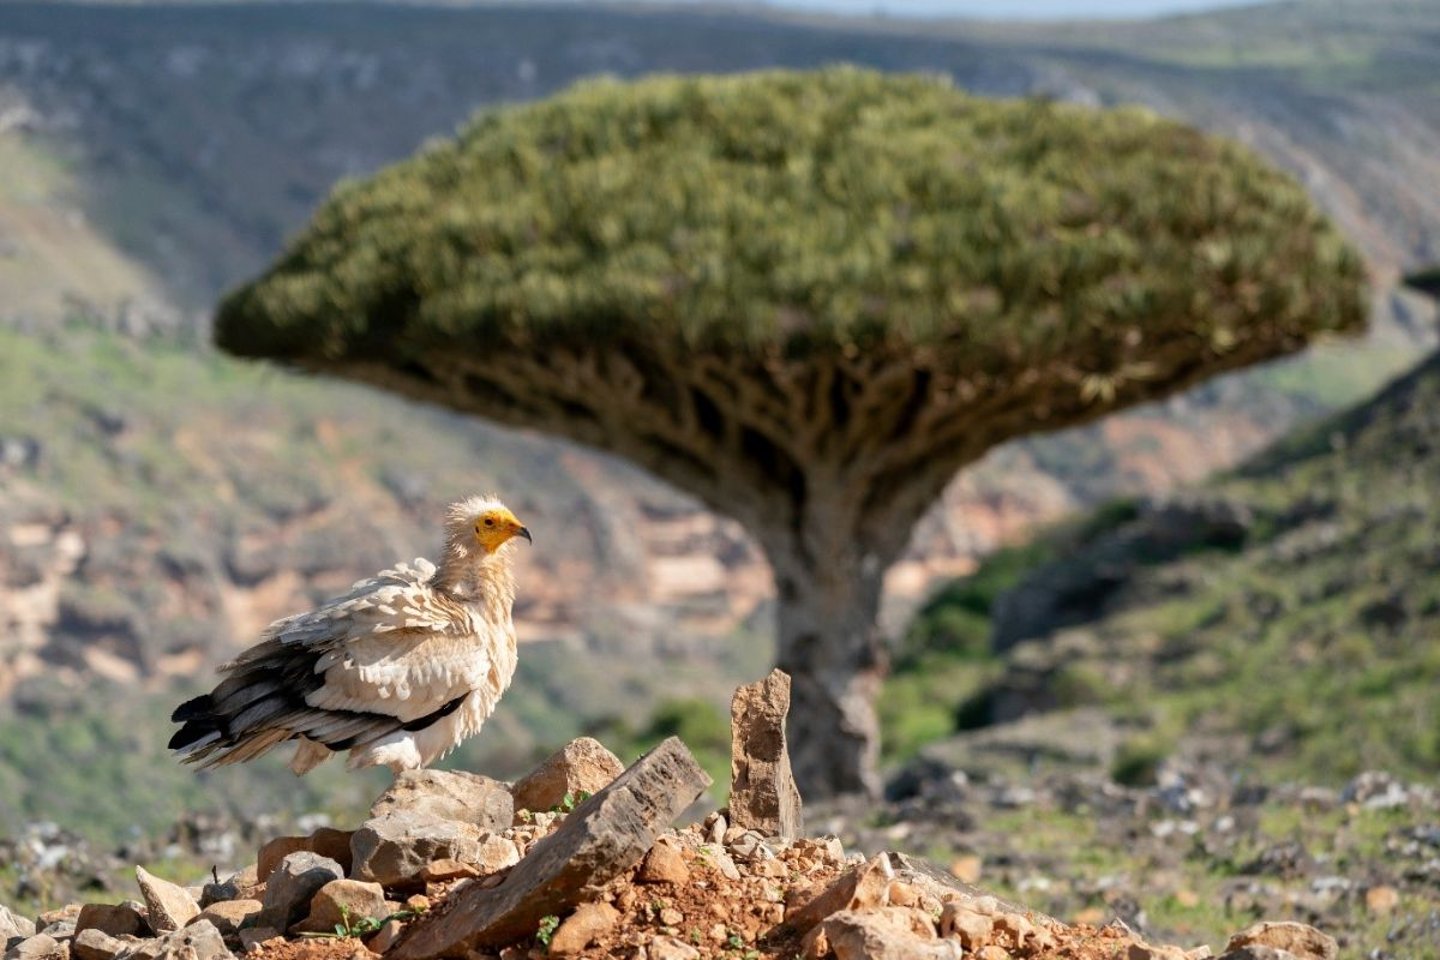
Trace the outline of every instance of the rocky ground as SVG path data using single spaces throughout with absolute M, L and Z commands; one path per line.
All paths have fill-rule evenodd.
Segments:
M 546 956 L 611 957 L 627 960 L 925 958 L 1109 958 L 1175 960 L 1213 956 L 1276 960 L 1354 956 L 1434 956 L 1440 923 L 1433 906 L 1440 867 L 1437 791 L 1368 774 L 1341 791 L 1289 788 L 1266 791 L 1225 782 L 1203 769 L 1168 774 L 1159 787 L 1141 790 L 1074 776 L 974 783 L 952 770 L 916 769 L 896 783 L 896 799 L 876 807 L 811 809 L 807 829 L 783 745 L 789 679 L 774 675 L 737 693 L 733 711 L 734 764 L 728 808 L 704 814 L 697 802 L 711 782 L 678 738 L 663 743 L 627 768 L 595 740 L 577 740 L 513 786 L 464 772 L 415 771 L 400 776 L 353 831 L 328 826 L 266 839 L 257 850 L 233 832 L 199 831 L 186 839 L 192 850 L 237 867 L 198 886 L 182 887 L 139 865 L 133 869 L 140 902 L 103 890 L 31 918 L 0 911 L 7 960 L 217 960 L 244 953 L 258 960 L 427 960 L 438 957 L 538 960 Z M 69 854 L 31 859 L 28 877 L 63 873 Z M 1204 909 L 1216 905 L 1229 936 L 1200 935 Z M 11 857 L 57 849 L 37 844 L 12 848 Z M 938 865 L 899 849 L 938 856 Z

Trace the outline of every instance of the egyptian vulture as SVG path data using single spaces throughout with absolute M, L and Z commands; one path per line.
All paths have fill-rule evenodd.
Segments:
M 385 571 L 311 611 L 275 621 L 263 633 L 259 642 L 219 669 L 224 677 L 212 692 L 182 703 L 171 717 L 183 725 L 168 744 L 184 762 L 209 767 L 249 761 L 288 741 L 299 741 L 290 767 L 302 775 L 336 752 L 348 750 L 350 768 L 384 765 L 396 772 L 426 766 L 478 731 L 511 681 L 518 659 L 513 619 L 514 584 L 507 545 L 516 536 L 531 540 L 529 530 L 495 497 L 473 497 L 451 505 L 446 516 L 444 551 L 438 566 L 422 558 Z

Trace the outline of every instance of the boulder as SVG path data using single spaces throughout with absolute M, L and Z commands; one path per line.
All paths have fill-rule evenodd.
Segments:
M 616 756 L 597 741 L 587 736 L 572 741 L 552 755 L 511 789 L 515 809 L 542 812 L 563 806 L 568 795 L 573 803 L 578 803 L 584 794 L 594 795 L 614 781 L 624 771 L 624 766 Z
M 8 948 L 4 955 L 4 960 L 69 960 L 69 944 L 42 933 L 37 933 L 18 942 Z
M 690 872 L 682 853 L 674 844 L 662 841 L 656 843 L 646 856 L 637 875 L 637 881 L 644 883 L 664 883 L 678 886 L 689 882 Z

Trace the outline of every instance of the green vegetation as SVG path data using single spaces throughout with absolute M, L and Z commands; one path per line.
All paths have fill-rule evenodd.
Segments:
M 1147 556 L 1144 538 L 1133 537 L 1127 579 L 1092 622 L 1069 627 L 1069 639 L 1047 638 L 1017 647 L 1008 664 L 1042 672 L 1060 705 L 1101 704 L 1141 731 L 1122 747 L 1112 775 L 1142 783 L 1165 757 L 1194 743 L 1222 744 L 1237 770 L 1269 781 L 1289 777 L 1333 784 L 1371 767 L 1422 780 L 1440 771 L 1440 647 L 1432 642 L 1440 623 L 1440 578 L 1435 577 L 1434 544 L 1440 540 L 1433 438 L 1440 434 L 1440 360 L 1432 359 L 1363 406 L 1289 439 L 1196 494 L 1248 519 L 1243 540 L 1222 547 L 1202 541 L 1179 551 Z M 892 684 L 898 709 L 918 675 L 936 672 L 935 662 L 969 665 L 985 625 L 987 582 L 1045 576 L 1116 559 L 1115 544 L 1146 522 L 1122 505 L 1105 521 L 1070 526 L 1038 539 L 1017 569 L 1016 554 L 1000 555 L 970 580 L 951 587 L 921 615 L 909 637 L 926 655 L 902 660 Z M 895 724 L 922 723 L 929 708 L 911 707 Z M 1009 688 L 1011 674 L 996 669 L 995 689 Z

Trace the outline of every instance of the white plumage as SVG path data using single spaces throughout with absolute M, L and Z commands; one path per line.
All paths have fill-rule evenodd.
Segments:
M 385 764 L 396 772 L 426 766 L 478 731 L 511 681 L 518 657 L 512 617 L 514 590 L 507 545 L 515 535 L 530 539 L 529 531 L 494 497 L 473 497 L 450 506 L 445 523 L 445 549 L 438 566 L 422 558 L 385 571 L 311 611 L 272 622 L 256 644 L 219 669 L 225 677 L 212 692 L 181 704 L 171 718 L 184 724 L 169 743 L 184 761 L 208 767 L 248 761 L 291 739 L 299 742 L 290 767 L 301 775 L 335 752 L 349 750 L 351 768 Z

